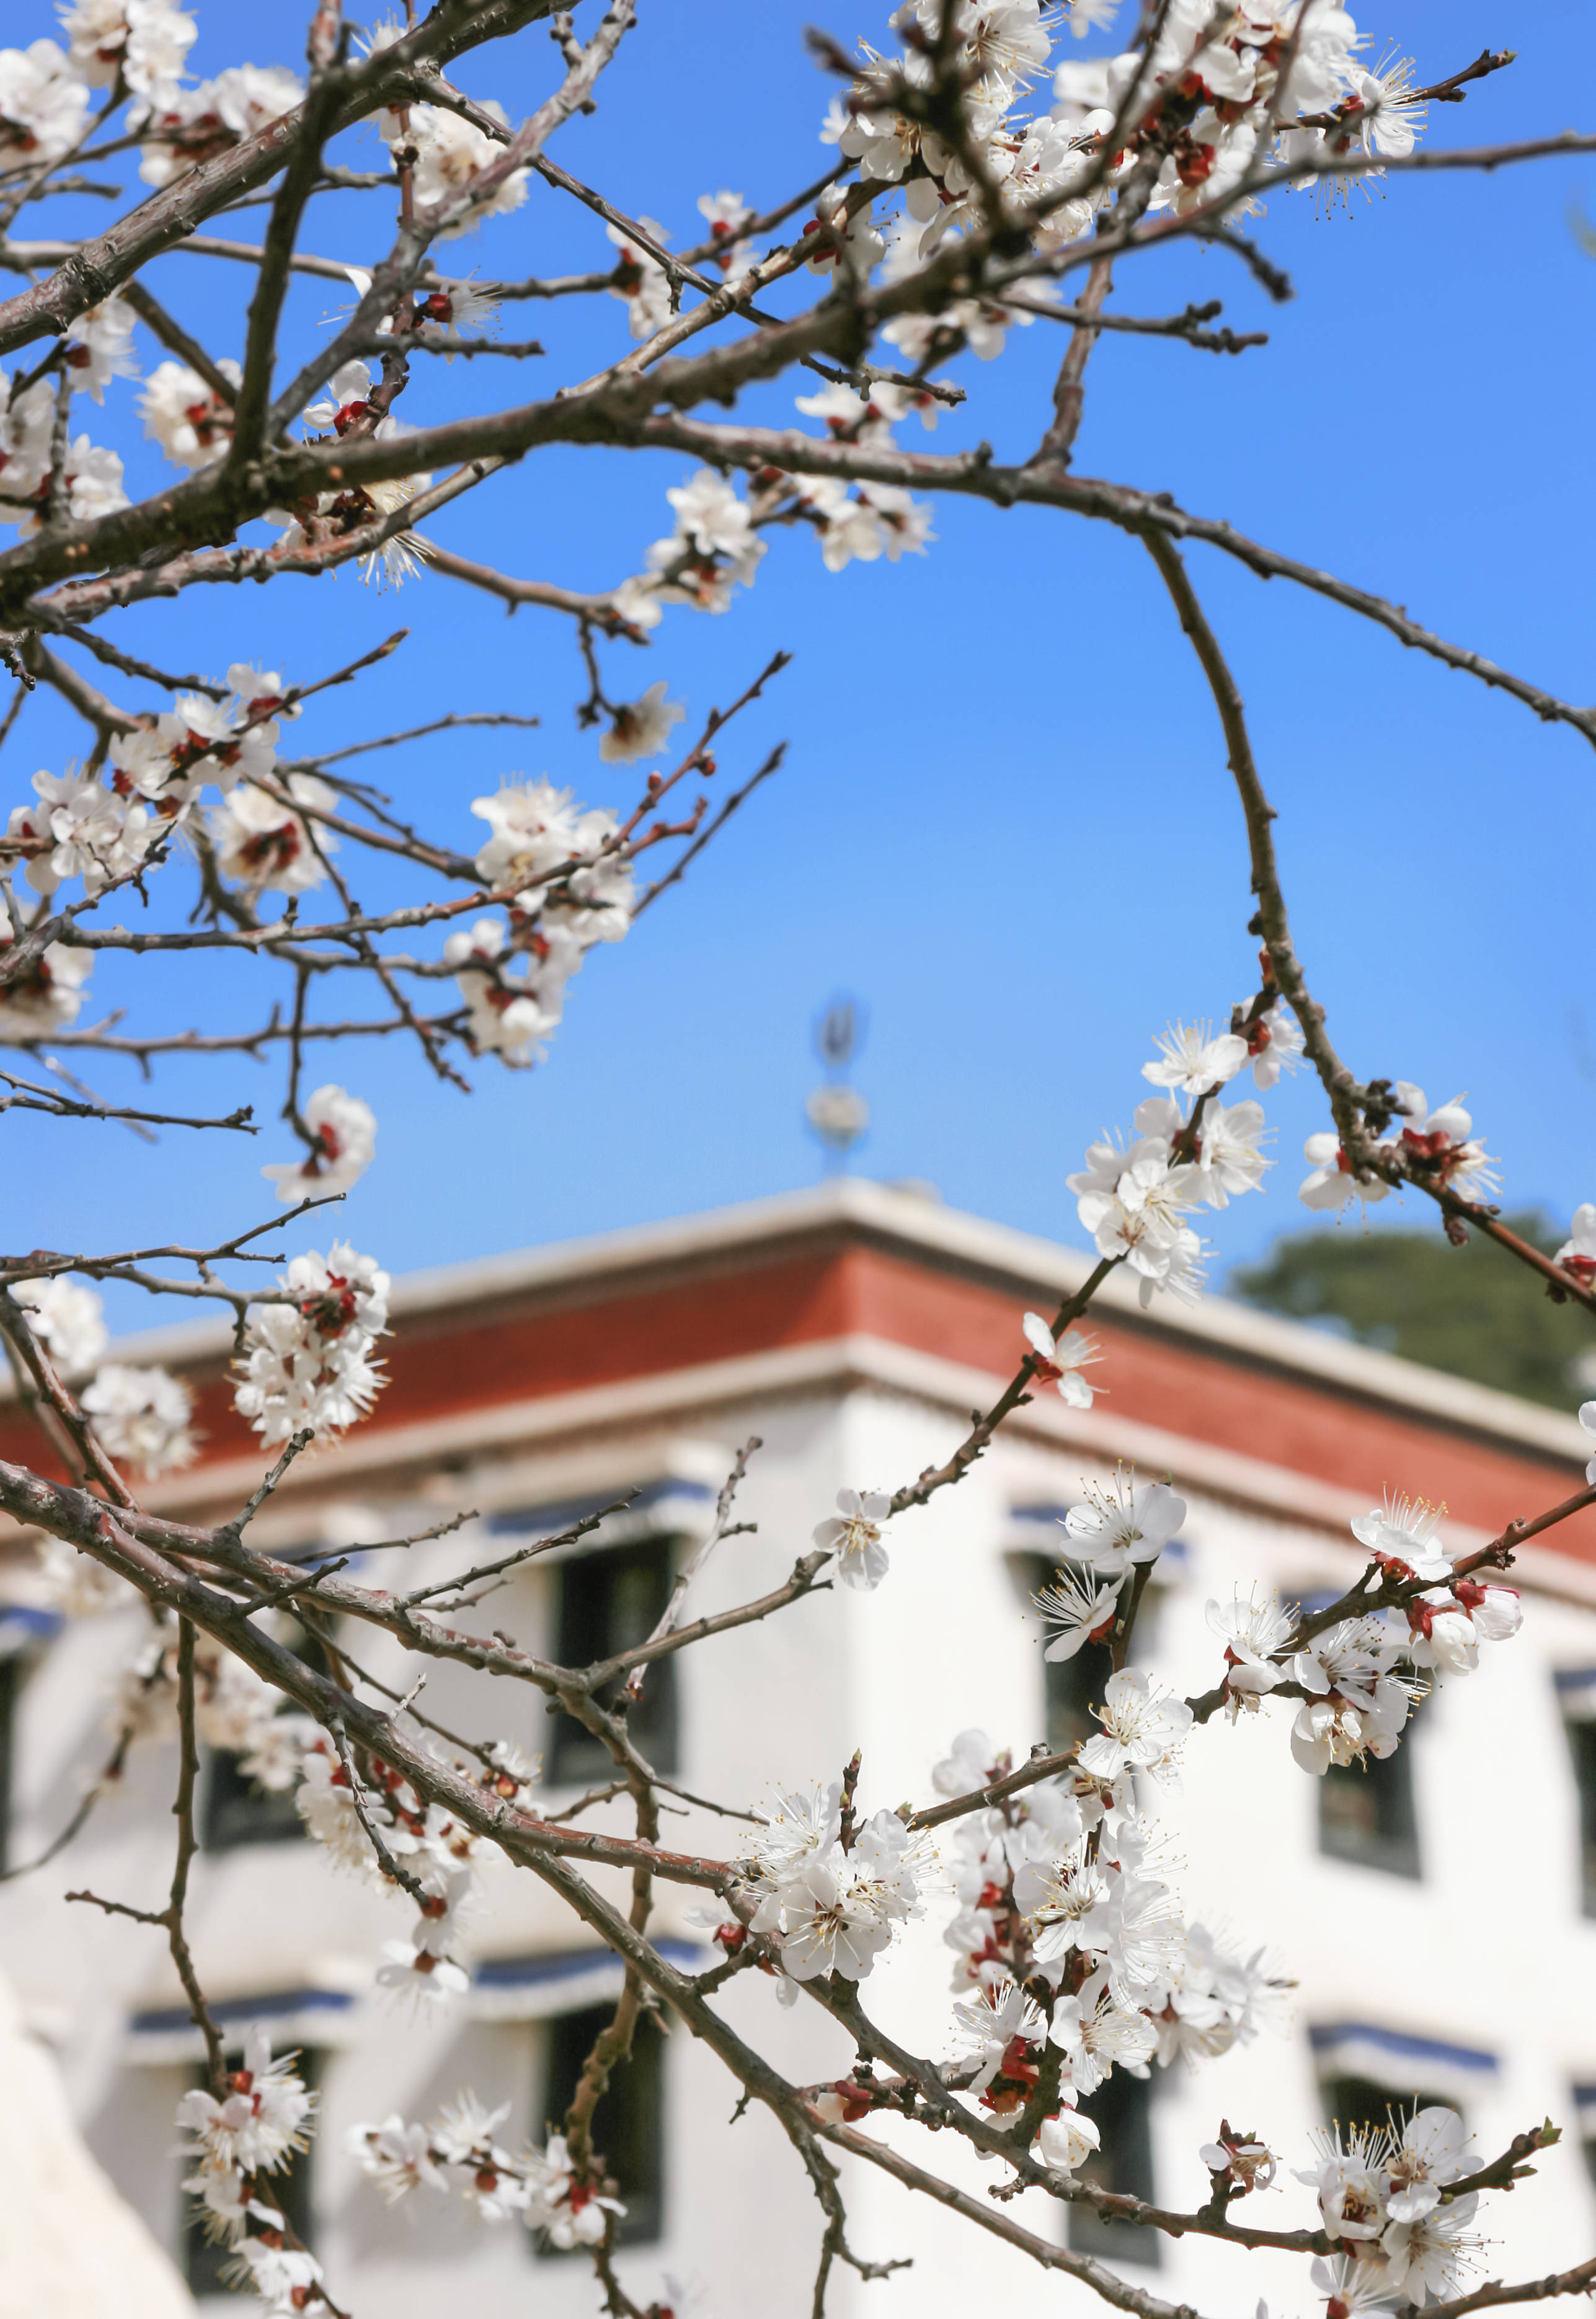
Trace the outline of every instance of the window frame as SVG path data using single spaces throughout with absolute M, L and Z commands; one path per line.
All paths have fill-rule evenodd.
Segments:
M 669 2193 L 667 2133 L 668 2104 L 667 2038 L 654 2013 L 645 2007 L 635 2024 L 631 2054 L 615 2069 L 593 2115 L 593 2145 L 615 2173 L 618 2197 L 628 2211 L 616 2219 L 614 2242 L 618 2249 L 653 2245 L 664 2239 Z M 614 2020 L 613 2000 L 546 2016 L 536 2061 L 542 2118 L 534 2118 L 534 2139 L 564 2130 L 564 2120 L 584 2062 L 597 2035 Z M 624 2140 L 637 2138 L 645 2155 L 644 2179 L 627 2179 L 628 2153 L 617 2161 L 623 2139 L 615 2137 L 616 2100 L 624 2095 L 642 2109 L 639 2116 L 627 2119 Z M 556 2248 L 543 2233 L 532 2233 L 533 2251 L 539 2260 L 586 2250 Z M 617 2146 L 606 2147 L 607 2130 Z
M 681 1530 L 663 1530 L 561 1557 L 548 1569 L 553 1594 L 548 1611 L 553 1656 L 557 1665 L 591 1665 L 644 1639 L 668 1602 L 682 1551 L 693 1542 Z M 674 1657 L 669 1655 L 651 1666 L 640 1705 L 628 1719 L 629 1735 L 655 1770 L 669 1777 L 678 1770 L 681 1753 L 680 1693 Z M 601 1742 L 562 1710 L 552 1717 L 546 1753 L 546 1779 L 552 1788 L 580 1787 L 613 1774 L 613 1762 Z M 615 1581 L 650 1563 L 658 1564 L 650 1593 L 654 1606 L 636 1634 L 618 1639 L 615 1617 Z M 572 1599 L 573 1574 L 606 1578 L 603 1608 L 582 1617 Z M 595 1694 L 601 1705 L 613 1707 L 617 1683 Z

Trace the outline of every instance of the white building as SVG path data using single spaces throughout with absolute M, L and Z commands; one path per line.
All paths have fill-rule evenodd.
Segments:
M 738 1511 L 759 1529 L 722 1548 L 696 1604 L 717 1609 L 780 1584 L 842 1485 L 892 1487 L 943 1457 L 1016 1362 L 1025 1307 L 1050 1308 L 1086 1272 L 1080 1255 L 856 1179 L 816 1192 L 404 1280 L 396 1290 L 389 1390 L 339 1452 L 296 1466 L 257 1532 L 276 1552 L 393 1536 L 473 1507 L 481 1528 L 415 1554 L 416 1579 L 463 1566 L 483 1532 L 540 1534 L 633 1486 L 638 1496 L 582 1549 L 535 1564 L 479 1616 L 539 1650 L 580 1664 L 652 1622 L 672 1557 L 702 1531 L 735 1447 L 760 1436 Z M 1189 2210 L 1209 2188 L 1196 2152 L 1224 2114 L 1305 2167 L 1311 2127 L 1420 2093 L 1458 2103 L 1488 2156 L 1549 2113 L 1567 2132 L 1534 2179 L 1484 2205 L 1491 2277 L 1537 2276 L 1589 2253 L 1596 2214 L 1577 2117 L 1596 2135 L 1596 1516 L 1583 1514 L 1519 1554 L 1525 1630 L 1429 1701 L 1391 1765 L 1315 1782 L 1291 1762 L 1288 1703 L 1193 1736 L 1182 1794 L 1162 1800 L 1188 1912 L 1270 1948 L 1296 1983 L 1287 2029 L 1188 2075 L 1111 2080 L 1112 2183 Z M 1293 1598 L 1341 1591 L 1361 1565 L 1347 1523 L 1392 1487 L 1448 1502 L 1447 1538 L 1465 1548 L 1579 1487 L 1587 1444 L 1568 1418 L 1217 1301 L 1144 1313 L 1112 1282 L 1100 1303 L 1105 1393 L 1087 1413 L 1041 1394 L 960 1484 L 891 1527 L 891 1575 L 873 1594 L 824 1591 L 774 1619 L 687 1652 L 646 1693 L 639 1740 L 683 1787 L 745 1807 L 776 1784 L 834 1776 L 859 1746 L 867 1806 L 931 1798 L 930 1765 L 971 1724 L 1019 1759 L 1078 1713 L 1091 1668 L 1045 1670 L 1029 1592 L 1057 1559 L 1057 1516 L 1120 1459 L 1174 1479 L 1191 1507 L 1183 1544 L 1159 1566 L 1138 1651 L 1182 1692 L 1207 1688 L 1220 1670 L 1204 1603 L 1257 1578 Z M 588 2268 L 435 2199 L 386 2210 L 342 2148 L 352 2122 L 428 2116 L 461 2086 L 512 2107 L 506 2138 L 556 2118 L 618 1970 L 529 1875 L 490 1863 L 467 1998 L 421 2024 L 374 1990 L 374 1961 L 409 1912 L 346 1879 L 221 1757 L 211 1763 L 190 1922 L 202 1981 L 230 2026 L 261 2020 L 311 2056 L 325 2123 L 293 2196 L 340 2303 L 368 2319 L 597 2309 Z M 58 1861 L 0 1888 L 0 1963 L 59 2062 L 90 2147 L 179 2262 L 186 2252 L 171 2115 L 200 2051 L 157 1934 L 63 1901 L 70 1888 L 159 1907 L 169 1873 L 173 1750 L 144 1749 Z M 736 2089 L 692 2038 L 645 2026 L 598 2125 L 631 2211 L 623 2275 L 642 2302 L 696 2278 L 717 2314 L 807 2313 L 821 2219 L 785 2137 L 757 2104 L 731 2124 Z M 135 1606 L 50 1629 L 23 1542 L 5 1561 L 10 1862 L 28 1861 L 56 1835 L 105 1747 L 106 1692 L 144 1630 Z M 1091 2295 L 850 2161 L 843 2179 L 854 2248 L 915 2262 L 881 2284 L 834 2273 L 831 2309 L 894 2314 L 1087 2306 Z M 1093 2239 L 1137 2284 L 1213 2315 L 1314 2307 L 1302 2260 L 1096 2224 Z M 125 1348 L 182 1367 L 200 1388 L 204 1462 L 149 1493 L 157 1509 L 207 1520 L 237 1510 L 261 1467 L 227 1401 L 224 1332 L 203 1323 Z M 420 1704 L 442 1722 L 540 1751 L 552 1811 L 605 1773 L 584 1735 L 526 1689 L 432 1666 Z M 950 1956 L 934 1921 L 915 1927 L 866 1986 L 869 2009 L 909 2044 L 951 2053 Z M 796 2081 L 834 2077 L 853 2058 L 834 2023 L 749 1973 L 716 2001 Z M 688 1889 L 661 1885 L 654 1931 L 670 1954 L 709 1963 Z M 1312 2195 L 1284 2176 L 1237 2217 L 1282 2230 L 1312 2223 Z M 970 2188 L 992 2179 L 948 2142 L 898 2121 L 879 2129 Z M 736 1825 L 690 1809 L 664 1841 L 725 1855 Z M 368 1628 L 349 1647 L 396 1690 L 419 1672 Z M 1033 2191 L 1000 2211 L 1057 2240 L 1065 2213 Z M 23 1412 L 0 1404 L 0 1455 L 40 1460 Z

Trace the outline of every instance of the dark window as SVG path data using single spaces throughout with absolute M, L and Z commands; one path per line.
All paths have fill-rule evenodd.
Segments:
M 239 2291 L 231 2271 L 238 2260 L 230 2249 L 208 2237 L 201 2219 L 201 2207 L 191 2193 L 183 2192 L 183 2236 L 185 2276 L 192 2294 L 197 2297 Z M 284 2168 L 260 2178 L 259 2196 L 280 2211 L 290 2228 L 306 2246 L 313 2244 L 314 2221 L 312 2143 L 293 2154 Z M 321 2056 L 312 2049 L 296 2056 L 297 2072 L 309 2088 L 315 2090 L 321 2074 Z M 192 2084 L 205 2089 L 209 2080 L 203 2063 L 193 2072 Z M 230 2067 L 241 2061 L 241 2049 L 227 2055 Z
M 653 2017 L 645 2012 L 636 2022 L 630 2057 L 616 2067 L 593 2114 L 593 2145 L 627 2211 L 617 2224 L 616 2241 L 622 2245 L 655 2242 L 663 2233 L 663 2036 Z M 544 2103 L 547 2129 L 559 2132 L 596 2039 L 613 2019 L 613 2006 L 601 2005 L 555 2017 L 548 2024 Z
M 1079 2100 L 1078 2110 L 1098 2126 L 1101 2147 L 1078 2169 L 1079 2176 L 1104 2189 L 1152 2202 L 1155 2190 L 1151 2131 L 1152 2082 L 1117 2068 L 1093 2094 Z M 1071 2251 L 1155 2267 L 1161 2262 L 1161 2243 L 1157 2233 L 1138 2225 L 1107 2219 L 1085 2204 L 1071 2204 L 1068 2210 L 1068 2239 Z
M 10 1850 L 15 1717 L 22 1680 L 22 1658 L 14 1654 L 0 1657 L 0 1872 L 11 1865 Z
M 1411 1721 L 1395 1753 L 1383 1759 L 1366 1756 L 1361 1764 L 1330 1767 L 1320 1784 L 1320 1848 L 1327 1855 L 1416 1879 L 1420 1867 L 1412 1777 L 1412 1725 Z
M 1397 2115 L 1406 2118 L 1423 2107 L 1439 2106 L 1457 2110 L 1461 2107 L 1455 2098 L 1416 2089 L 1403 2093 L 1354 2073 L 1326 2078 L 1322 2082 L 1322 2098 L 1328 2122 L 1339 2125 L 1343 2132 L 1361 2126 L 1387 2127 Z
M 1566 1723 L 1579 1795 L 1582 1906 L 1585 1916 L 1596 1916 L 1596 1721 L 1583 1719 Z
M 555 1567 L 557 1662 L 568 1667 L 582 1667 L 604 1660 L 646 1639 L 666 1606 L 673 1576 L 672 1539 L 662 1538 L 576 1557 Z M 650 1666 L 640 1701 L 629 1717 L 629 1729 L 640 1751 L 658 1770 L 670 1774 L 676 1767 L 677 1711 L 674 1658 L 670 1656 Z M 548 1773 L 552 1784 L 579 1784 L 602 1778 L 612 1770 L 612 1760 L 598 1738 L 564 1714 L 555 1718 Z M 600 1692 L 600 1704 L 613 1707 L 618 1683 Z
M 232 1751 L 220 1748 L 206 1751 L 201 1817 L 201 1840 L 205 1851 L 220 1852 L 251 1844 L 301 1839 L 308 1831 L 294 1805 L 293 1791 L 268 1791 L 258 1786 L 243 1772 L 241 1756 Z M 283 1638 L 299 1657 L 320 1673 L 329 1672 L 320 1643 L 296 1625 Z M 290 1711 L 292 1703 L 284 1699 L 277 1711 Z

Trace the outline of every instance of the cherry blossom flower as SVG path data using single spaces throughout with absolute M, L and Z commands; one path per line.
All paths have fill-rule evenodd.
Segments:
M 44 1344 L 58 1372 L 68 1381 L 87 1375 L 101 1361 L 108 1342 L 102 1297 L 96 1292 L 60 1277 L 13 1283 L 11 1294 L 28 1313 L 32 1331 Z
M 1222 2176 L 1242 2196 L 1256 2188 L 1268 2188 L 1277 2170 L 1278 2160 L 1267 2144 L 1253 2137 L 1232 2134 L 1222 2122 L 1219 2139 L 1200 2147 L 1199 2157 L 1211 2174 Z
M 1096 1388 L 1080 1375 L 1081 1369 L 1102 1360 L 1096 1338 L 1072 1326 L 1058 1341 L 1040 1314 L 1026 1313 L 1022 1327 L 1034 1356 L 1033 1376 L 1039 1384 L 1054 1384 L 1068 1405 L 1078 1408 L 1090 1408 Z
M 1033 1593 L 1032 1599 L 1054 1633 L 1043 1650 L 1044 1662 L 1059 1664 L 1075 1656 L 1087 1640 L 1099 1640 L 1116 1614 L 1123 1585 L 1123 1574 L 1111 1584 L 1101 1584 L 1094 1574 L 1060 1568 L 1052 1583 Z
M 723 188 L 713 194 L 699 195 L 696 206 L 707 223 L 712 239 L 717 243 L 717 262 L 724 274 L 747 262 L 748 246 L 742 230 L 753 216 L 741 194 Z
M 1207 1204 L 1217 1209 L 1227 1205 L 1229 1198 L 1261 1187 L 1264 1172 L 1268 1164 L 1258 1146 L 1266 1127 L 1263 1106 L 1249 1099 L 1226 1107 L 1214 1099 L 1204 1107 L 1199 1125 L 1195 1149 L 1201 1195 Z
M 1105 1730 L 1082 1745 L 1078 1760 L 1084 1770 L 1103 1780 L 1115 1780 L 1130 1770 L 1144 1770 L 1159 1781 L 1172 1779 L 1179 1746 L 1192 1725 L 1192 1710 L 1185 1702 L 1156 1691 L 1151 1679 L 1139 1669 L 1121 1669 L 1108 1679 L 1103 1706 L 1093 1710 Z
M 1111 1484 L 1087 1487 L 1084 1502 L 1069 1509 L 1063 1526 L 1082 1558 L 1110 1576 L 1122 1576 L 1132 1564 L 1152 1562 L 1177 1535 L 1186 1519 L 1186 1504 L 1166 1483 L 1136 1484 L 1133 1473 L 1118 1467 Z
M 160 1367 L 137 1367 L 113 1362 L 103 1367 L 79 1398 L 110 1457 L 134 1466 L 149 1479 L 193 1463 L 199 1452 L 192 1429 L 193 1394 L 186 1384 Z
M 812 1535 L 816 1548 L 837 1555 L 836 1575 L 842 1583 L 855 1590 L 872 1591 L 880 1584 L 888 1568 L 888 1556 L 881 1539 L 880 1526 L 891 1513 L 891 1498 L 885 1493 L 843 1489 L 837 1495 L 837 1514 L 817 1524 Z
M 1438 1580 L 1450 1577 L 1453 1557 L 1435 1535 L 1446 1511 L 1445 1505 L 1386 1493 L 1384 1505 L 1353 1520 L 1350 1526 L 1355 1537 L 1385 1566 L 1398 1576 Z
M 313 889 L 327 877 L 326 857 L 338 849 L 336 833 L 310 822 L 287 802 L 251 781 L 243 781 L 220 800 L 209 817 L 209 829 L 222 874 L 244 886 L 257 898 L 267 889 L 295 895 Z M 287 774 L 282 783 L 296 804 L 323 811 L 332 810 L 337 801 L 332 791 L 313 775 Z
M 296 2319 L 306 2310 L 326 2300 L 320 2287 L 323 2272 L 316 2258 L 306 2250 L 277 2242 L 274 2237 L 246 2237 L 237 2251 L 248 2270 L 250 2283 L 270 2319 Z
M 375 1884 L 386 1884 L 369 1839 L 362 1825 L 347 1775 L 325 1740 L 316 1740 L 306 1749 L 302 1766 L 302 1775 L 294 1796 L 295 1809 L 314 1838 L 325 1845 L 338 1866 L 352 1871 Z M 365 1801 L 368 1818 L 386 1835 L 392 1826 L 392 1814 L 380 1797 L 368 1792 Z
M 68 326 L 65 365 L 75 391 L 87 392 L 97 404 L 104 404 L 105 385 L 114 377 L 137 377 L 140 370 L 131 345 L 136 319 L 132 307 L 113 297 L 78 314 Z
M 1354 68 L 1343 109 L 1366 154 L 1392 158 L 1405 158 L 1412 150 L 1427 122 L 1428 105 L 1416 102 L 1413 60 L 1398 58 L 1375 73 Z
M 1229 1032 L 1213 1037 L 1206 1021 L 1188 1026 L 1178 1022 L 1156 1040 L 1160 1059 L 1142 1066 L 1142 1076 L 1154 1085 L 1193 1097 L 1232 1078 L 1249 1059 L 1246 1041 Z
M 275 1186 L 278 1200 L 290 1206 L 310 1197 L 329 1197 L 346 1193 L 364 1176 L 374 1155 L 377 1120 L 367 1104 L 330 1083 L 316 1089 L 303 1106 L 303 1119 L 312 1139 L 312 1150 L 303 1160 L 269 1163 L 260 1172 Z
M 598 2245 L 607 2234 L 609 2215 L 623 2215 L 627 2210 L 618 2200 L 597 2193 L 591 2186 L 577 2179 L 564 2136 L 556 2134 L 550 2136 L 534 2173 L 535 2197 L 524 2217 L 529 2228 L 545 2231 L 553 2245 L 566 2251 L 576 2245 Z
M 230 68 L 193 88 L 175 90 L 155 107 L 142 109 L 138 126 L 148 140 L 141 144 L 140 178 L 159 188 L 241 142 L 245 138 L 292 111 L 303 99 L 303 86 L 287 68 L 246 64 Z
M 666 747 L 672 729 L 683 720 L 686 712 L 681 705 L 666 699 L 666 680 L 662 679 L 649 688 L 636 702 L 621 705 L 600 743 L 600 756 L 604 762 L 624 762 L 655 756 Z

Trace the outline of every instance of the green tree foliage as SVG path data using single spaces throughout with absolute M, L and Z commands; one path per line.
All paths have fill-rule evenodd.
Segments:
M 1339 1226 L 1282 1235 L 1260 1264 L 1236 1268 L 1227 1283 L 1230 1295 L 1301 1322 L 1330 1324 L 1357 1341 L 1530 1399 L 1566 1408 L 1592 1389 L 1580 1376 L 1581 1356 L 1596 1356 L 1596 1326 L 1577 1304 L 1553 1303 L 1538 1277 L 1475 1234 L 1464 1248 L 1451 1247 L 1442 1233 L 1372 1225 L 1365 1231 L 1350 1221 Z M 1546 1253 L 1553 1253 L 1565 1237 L 1542 1212 L 1528 1210 L 1502 1219 L 1514 1232 Z

